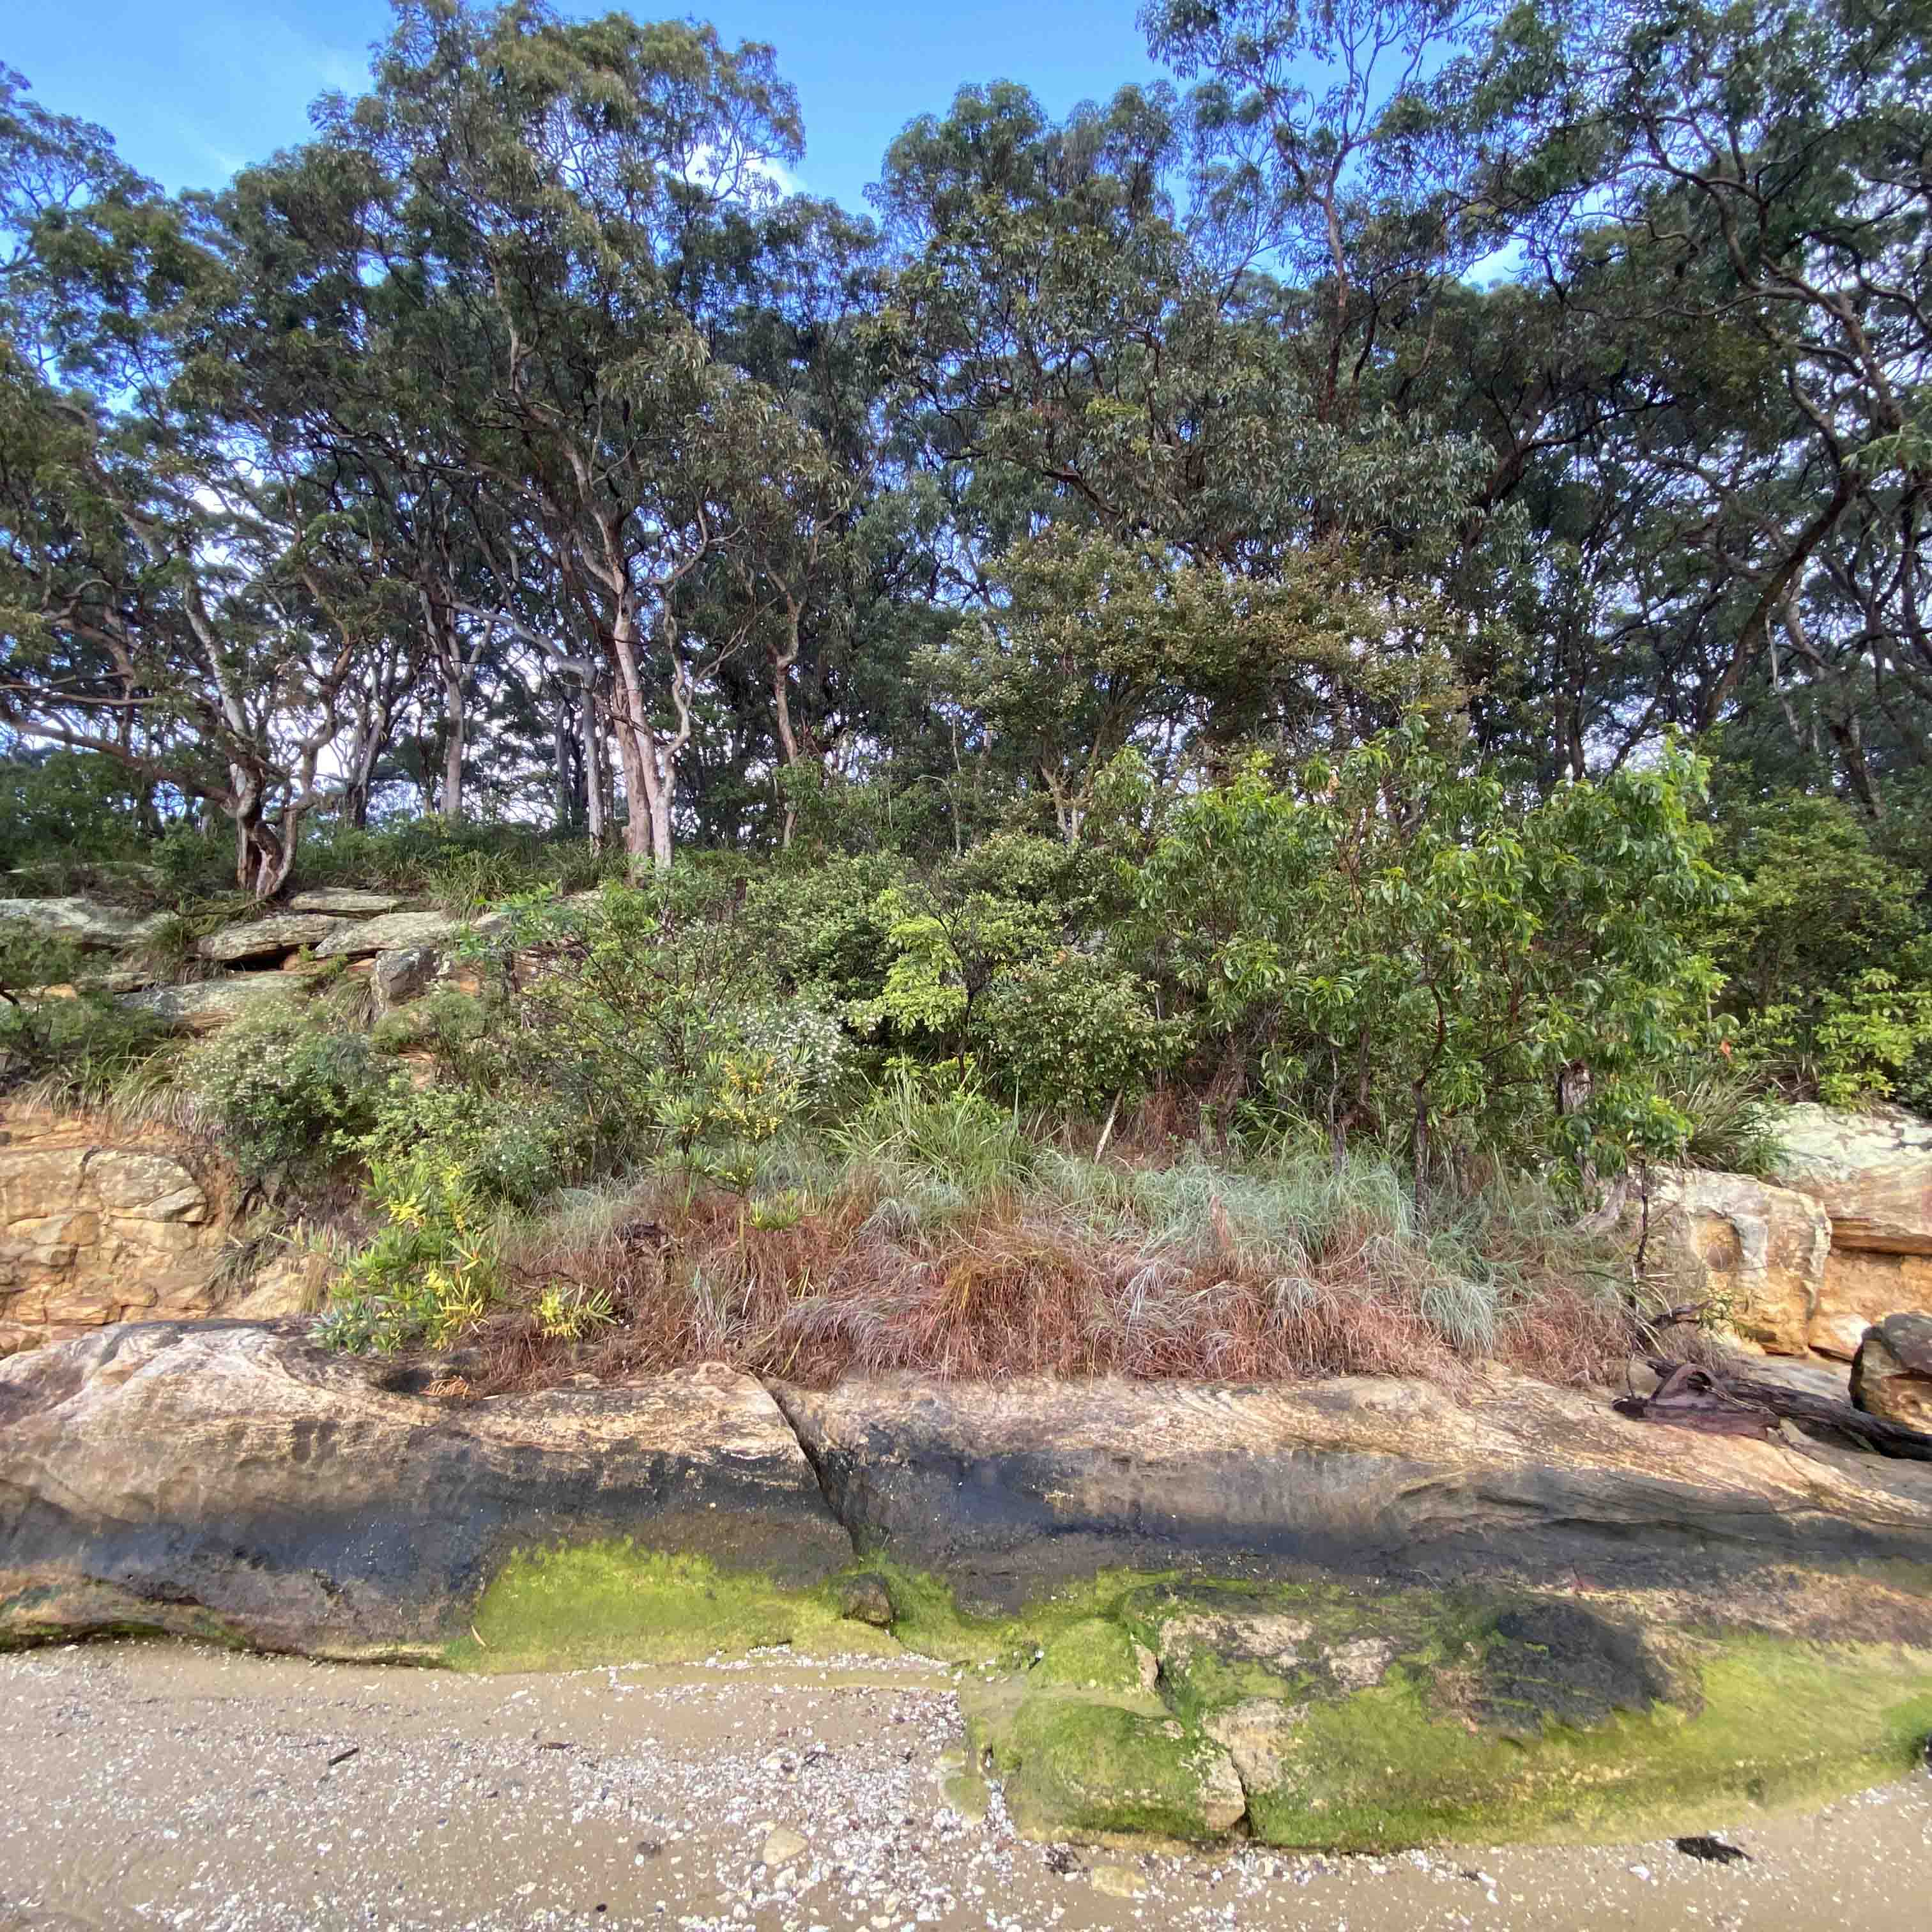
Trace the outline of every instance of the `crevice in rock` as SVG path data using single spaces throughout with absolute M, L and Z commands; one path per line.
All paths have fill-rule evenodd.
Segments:
M 847 1515 L 844 1506 L 844 1486 L 830 1471 L 787 1402 L 783 1385 L 760 1376 L 760 1382 L 794 1436 L 813 1473 L 830 1513 L 850 1541 L 855 1556 L 862 1557 L 868 1554 L 860 1541 L 857 1530 Z

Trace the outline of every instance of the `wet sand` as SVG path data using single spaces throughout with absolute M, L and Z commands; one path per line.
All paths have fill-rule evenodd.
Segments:
M 1309 1858 L 1245 1849 L 1217 1857 L 1150 1856 L 1018 1841 L 996 1802 L 983 1822 L 954 1811 L 943 1787 L 963 1742 L 950 1674 L 913 1661 L 839 1666 L 778 1656 L 706 1667 L 488 1678 L 311 1664 L 161 1643 L 128 1642 L 0 1657 L 0 1932 L 64 1928 L 530 1928 L 676 1927 L 682 1932 L 886 1932 L 1259 1928 L 1324 1932 L 1549 1932 L 1632 1928 L 1635 1932 L 1922 1932 L 1932 1922 L 1932 1776 L 1922 1774 L 1797 1817 L 1710 1816 L 1699 1828 L 1744 1850 L 1748 1861 L 1715 1865 L 1660 1843 L 1590 1849 L 1472 1847 L 1384 1858 Z M 806 1841 L 802 1852 L 771 1839 L 781 1827 Z

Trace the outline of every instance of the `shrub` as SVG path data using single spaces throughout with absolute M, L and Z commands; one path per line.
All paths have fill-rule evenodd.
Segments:
M 484 1205 L 459 1162 L 421 1153 L 405 1162 L 377 1164 L 371 1168 L 371 1188 L 388 1224 L 367 1247 L 347 1262 L 332 1287 L 330 1306 L 318 1331 L 326 1344 L 348 1352 L 391 1354 L 419 1342 L 442 1348 L 484 1316 L 496 1293 L 498 1266 L 496 1240 Z
M 1702 1038 L 1715 976 L 1686 933 L 1723 891 L 1690 809 L 1701 796 L 1702 767 L 1673 750 L 1653 770 L 1562 788 L 1544 802 L 1522 804 L 1477 767 L 1466 746 L 1445 752 L 1413 724 L 1331 760 L 1312 760 L 1284 787 L 1258 761 L 1182 808 L 1140 872 L 1137 891 L 1144 944 L 1166 952 L 1172 993 L 1223 1091 L 1258 1083 L 1278 1110 L 1319 1122 L 1340 1148 L 1360 1136 L 1404 1147 L 1420 1184 L 1447 1142 L 1521 1162 L 1559 1157 L 1572 1176 L 1616 1172 L 1633 1148 L 1667 1154 L 1680 1148 L 1686 1124 L 1657 1090 L 1657 1071 Z
M 836 1004 L 874 998 L 880 992 L 889 949 L 890 918 L 880 909 L 880 896 L 905 878 L 904 864 L 890 855 L 874 854 L 836 858 L 811 866 L 790 860 L 754 878 L 748 891 L 741 923 L 750 943 L 759 947 L 784 991 L 812 990 Z
M 1021 962 L 995 976 L 987 993 L 984 1011 L 982 1061 L 991 1085 L 1032 1105 L 1096 1117 L 1121 1099 L 1136 1099 L 1181 1044 L 1177 1029 L 1157 1021 L 1142 982 L 1101 959 L 1062 946 L 1037 960 Z
M 76 998 L 44 1000 L 29 1004 L 0 1004 L 0 1088 L 30 1085 L 33 1100 L 49 1107 L 100 1108 L 134 1100 L 164 1084 L 174 1060 L 172 1034 L 164 1022 L 142 1011 L 122 1007 L 105 997 L 84 993 Z
M 746 1151 L 769 1139 L 806 1104 L 808 1090 L 837 1077 L 838 1061 L 823 1025 L 802 1016 L 789 1028 L 774 1006 L 770 969 L 736 926 L 732 884 L 682 866 L 648 891 L 608 886 L 594 906 L 574 907 L 548 900 L 520 906 L 500 944 L 540 958 L 516 997 L 520 1038 L 532 1077 L 590 1124 L 597 1166 L 634 1168 L 661 1160 L 743 1186 Z
M 398 1081 L 385 1089 L 374 1110 L 371 1126 L 350 1144 L 373 1172 L 400 1172 L 418 1156 L 457 1172 L 478 1198 L 520 1208 L 533 1206 L 577 1177 L 588 1164 L 590 1138 L 583 1122 L 553 1102 L 522 1094 L 488 1094 L 464 1084 L 438 1084 L 418 1088 Z
M 1908 867 L 1874 848 L 1867 830 L 1849 808 L 1834 800 L 1787 793 L 1735 814 L 1726 829 L 1726 855 L 1737 872 L 1735 890 L 1709 923 L 1712 955 L 1725 976 L 1721 1004 L 1738 1022 L 1737 1052 L 1787 1090 L 1844 1105 L 1897 1092 L 1932 1096 L 1932 945 L 1921 899 L 1923 880 Z
M 202 1118 L 214 1128 L 240 1172 L 252 1180 L 300 1182 L 319 1178 L 341 1162 L 355 1138 L 370 1132 L 392 1077 L 379 1070 L 366 1039 L 358 1034 L 325 1029 L 298 1014 L 274 1013 L 237 1022 L 194 1052 L 184 1074 Z

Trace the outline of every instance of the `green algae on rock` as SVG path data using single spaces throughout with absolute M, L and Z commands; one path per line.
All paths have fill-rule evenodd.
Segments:
M 1653 1628 L 1586 1602 L 1525 1594 L 1486 1600 L 1420 1591 L 1358 1592 L 1329 1586 L 1220 1586 L 1192 1580 L 1139 1585 L 1121 1593 L 1112 1612 L 1120 1628 L 1157 1655 L 1160 1676 L 1152 1691 L 1080 1684 L 1097 1637 L 1084 1624 L 1073 1629 L 1078 1661 L 1057 1660 L 1052 1644 L 1024 1677 L 968 1690 L 964 1700 L 974 1754 L 1001 1775 L 1015 1822 L 1028 1834 L 1214 1839 L 1240 1822 L 1253 1838 L 1284 1848 L 1381 1850 L 1475 1839 L 1574 1839 L 1700 1817 L 1713 1799 L 1767 1806 L 1844 1792 L 1906 1770 L 1932 1727 L 1932 1652 L 1870 1643 L 1825 1646 L 1762 1634 Z M 1228 1779 L 1238 1781 L 1243 1802 L 1228 1815 Z
M 514 1556 L 488 1585 L 477 1607 L 470 1634 L 448 1646 L 446 1660 L 459 1669 L 524 1670 L 632 1661 L 655 1664 L 687 1662 L 782 1645 L 826 1652 L 897 1654 L 903 1647 L 888 1633 L 842 1615 L 839 1590 L 831 1586 L 790 1588 L 754 1572 L 722 1569 L 706 1558 L 656 1551 L 623 1540 Z
M 680 1663 L 781 1644 L 818 1656 L 919 1654 L 977 1669 L 960 1686 L 968 1739 L 958 1789 L 998 1779 L 1016 1824 L 1034 1838 L 1210 1843 L 1237 1832 L 1283 1848 L 1384 1850 L 1483 1839 L 1574 1840 L 1705 1820 L 1712 1802 L 1767 1807 L 1837 1794 L 1907 1770 L 1932 1731 L 1932 1648 L 1669 1624 L 1615 1599 L 1247 1582 L 1108 1572 L 1003 1619 L 962 1613 L 940 1580 L 874 1562 L 801 1587 L 620 1541 L 519 1555 L 497 1574 L 478 1604 L 473 1633 L 445 1654 L 458 1667 L 508 1670 L 612 1662 Z M 884 1588 L 896 1610 L 890 1631 L 847 1613 L 855 1576 Z

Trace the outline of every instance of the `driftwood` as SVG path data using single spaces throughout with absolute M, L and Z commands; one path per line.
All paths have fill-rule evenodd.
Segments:
M 1932 1462 L 1932 1435 L 1867 1413 L 1850 1403 L 1785 1387 L 1661 1358 L 1646 1358 L 1648 1366 L 1660 1377 L 1660 1387 L 1648 1398 L 1631 1395 L 1616 1399 L 1612 1407 L 1633 1419 L 1677 1424 L 1714 1433 L 1770 1436 L 1782 1420 L 1832 1431 L 1866 1449 L 1894 1457 Z

